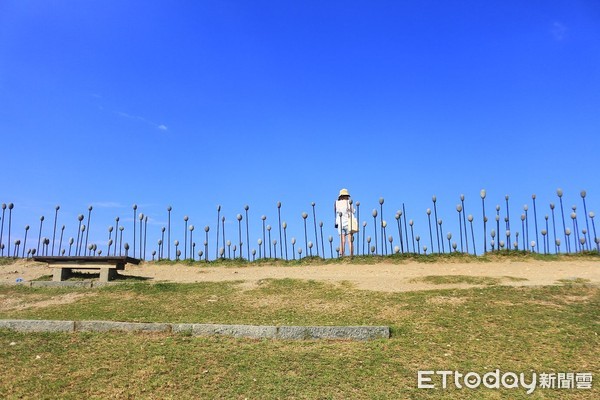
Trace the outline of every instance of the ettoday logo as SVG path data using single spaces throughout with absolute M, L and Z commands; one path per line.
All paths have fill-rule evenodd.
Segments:
M 417 387 L 420 389 L 447 389 L 449 385 L 453 384 L 455 388 L 460 389 L 464 388 L 473 389 L 479 388 L 482 385 L 487 388 L 492 389 L 516 389 L 521 388 L 525 390 L 527 394 L 533 393 L 537 388 L 550 389 L 591 389 L 592 383 L 592 374 L 588 372 L 578 373 L 571 372 L 561 373 L 540 373 L 532 372 L 527 374 L 523 373 L 506 372 L 502 373 L 499 369 L 482 374 L 475 372 L 470 372 L 464 373 L 457 371 L 450 371 L 446 370 L 438 371 L 418 371 L 417 380 Z

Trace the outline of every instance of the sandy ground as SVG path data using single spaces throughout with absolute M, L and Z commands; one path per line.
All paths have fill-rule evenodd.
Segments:
M 144 263 L 138 266 L 129 265 L 119 274 L 146 278 L 151 282 L 194 282 L 243 281 L 244 286 L 250 288 L 258 285 L 261 280 L 290 278 L 338 283 L 344 281 L 350 282 L 359 289 L 393 292 L 448 288 L 466 288 L 474 285 L 464 284 L 434 284 L 412 281 L 416 278 L 434 275 L 465 275 L 479 277 L 491 277 L 501 279 L 501 284 L 515 286 L 532 286 L 561 284 L 560 280 L 569 280 L 582 279 L 592 284 L 600 285 L 600 259 L 580 259 L 563 261 L 539 261 L 533 260 L 521 261 L 501 260 L 503 261 L 462 263 L 458 262 L 426 263 L 410 262 L 395 264 L 382 262 L 378 264 L 341 264 L 302 266 L 255 266 L 233 267 L 217 266 L 159 265 L 152 263 Z M 19 260 L 13 264 L 0 266 L 0 284 L 14 283 L 18 278 L 28 281 L 44 275 L 51 275 L 53 270 L 44 264 Z M 517 281 L 509 278 L 520 278 L 525 280 Z

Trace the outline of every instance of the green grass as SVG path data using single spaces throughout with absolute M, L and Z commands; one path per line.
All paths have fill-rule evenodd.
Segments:
M 75 288 L 28 288 L 16 286 L 0 286 L 0 318 L 60 319 L 288 325 L 391 325 L 392 339 L 366 342 L 249 340 L 213 337 L 201 338 L 170 334 L 22 334 L 0 330 L 0 398 L 246 398 L 375 398 L 458 398 L 462 399 L 501 398 L 531 399 L 598 398 L 600 331 L 600 288 L 582 283 L 574 285 L 535 287 L 486 286 L 482 288 L 396 293 L 386 293 L 357 290 L 348 283 L 338 284 L 285 279 L 263 281 L 256 287 L 248 289 L 236 282 L 180 284 L 162 283 L 130 283 L 91 290 Z M 428 369 L 485 372 L 496 369 L 506 372 L 594 372 L 594 390 L 536 390 L 531 397 L 522 390 L 420 390 L 416 389 L 417 371 Z
M 500 278 L 495 277 L 481 276 L 451 275 L 429 275 L 431 276 L 419 277 L 411 279 L 410 282 L 415 283 L 420 283 L 418 282 L 442 285 L 443 284 L 458 284 L 481 285 L 498 285 L 505 281 L 514 282 L 526 281 L 528 279 L 509 276 L 505 276 Z

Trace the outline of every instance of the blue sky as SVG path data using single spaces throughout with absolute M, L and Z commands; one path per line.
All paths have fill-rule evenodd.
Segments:
M 519 216 L 536 193 L 540 226 L 559 187 L 564 190 L 565 207 L 583 208 L 579 190 L 586 189 L 588 211 L 600 209 L 600 186 L 598 182 L 598 146 L 600 142 L 600 4 L 594 1 L 528 1 L 478 2 L 470 1 L 284 2 L 200 1 L 196 2 L 44 1 L 7 0 L 0 3 L 0 154 L 3 168 L 0 203 L 15 203 L 12 238 L 22 237 L 25 224 L 31 224 L 30 239 L 37 236 L 40 215 L 46 216 L 42 236 L 51 237 L 54 206 L 60 203 L 59 224 L 67 225 L 67 236 L 76 236 L 77 217 L 94 204 L 89 241 L 106 243 L 108 227 L 117 215 L 124 221 L 132 218 L 132 204 L 149 217 L 148 250 L 153 249 L 167 218 L 166 206 L 173 205 L 173 239 L 183 240 L 183 214 L 199 229 L 211 225 L 211 247 L 214 242 L 217 204 L 227 219 L 227 237 L 236 243 L 237 215 L 250 205 L 250 247 L 262 236 L 260 216 L 265 214 L 277 233 L 277 201 L 282 201 L 282 219 L 289 224 L 288 239 L 294 235 L 304 248 L 301 212 L 311 213 L 311 202 L 316 202 L 317 220 L 323 220 L 325 236 L 334 235 L 332 205 L 340 188 L 348 188 L 355 201 L 361 201 L 361 220 L 385 197 L 384 218 L 391 223 L 402 203 L 425 245 L 429 243 L 426 209 L 432 207 L 431 195 L 437 195 L 439 216 L 444 220 L 444 232 L 459 232 L 456 205 L 464 193 L 466 213 L 474 215 L 477 247 L 482 248 L 481 188 L 487 189 L 487 213 L 492 220 L 495 204 L 505 206 L 504 195 L 510 195 L 512 230 L 520 230 Z M 373 237 L 372 220 L 369 216 L 367 233 Z

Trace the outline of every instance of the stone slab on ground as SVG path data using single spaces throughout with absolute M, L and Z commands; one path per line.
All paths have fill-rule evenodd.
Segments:
M 0 320 L 0 329 L 7 329 L 22 332 L 107 332 L 111 331 L 134 332 L 186 333 L 195 336 L 227 336 L 237 338 L 294 340 L 321 339 L 358 340 L 388 339 L 390 335 L 390 328 L 386 326 L 269 326 L 243 325 L 205 324 L 194 324 L 146 323 L 107 321 L 74 321 L 18 320 Z

